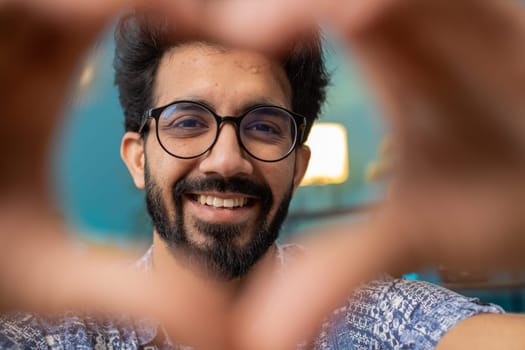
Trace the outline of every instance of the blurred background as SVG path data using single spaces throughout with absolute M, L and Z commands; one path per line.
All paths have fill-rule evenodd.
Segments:
M 114 46 L 110 29 L 86 60 L 81 70 L 76 93 L 72 98 L 63 128 L 59 133 L 53 154 L 55 192 L 65 220 L 86 246 L 102 250 L 119 247 L 143 252 L 151 242 L 151 223 L 145 209 L 143 192 L 136 189 L 119 155 L 120 140 L 124 132 L 123 115 L 118 100 L 118 93 L 113 83 L 114 75 L 112 65 Z M 395 152 L 386 127 L 382 122 L 380 111 L 373 103 L 355 65 L 348 58 L 348 53 L 332 38 L 327 38 L 325 52 L 328 69 L 332 75 L 332 83 L 328 91 L 328 100 L 308 141 L 312 151 L 312 160 L 305 180 L 292 201 L 289 215 L 281 234 L 281 240 L 287 240 L 327 223 L 337 221 L 351 224 L 357 220 L 366 219 L 385 192 L 390 165 L 395 159 Z M 450 271 L 441 266 L 431 269 L 406 273 L 405 278 L 421 279 L 444 285 L 466 295 L 478 296 L 484 301 L 498 303 L 508 311 L 525 311 L 525 274 L 472 275 L 469 271 Z

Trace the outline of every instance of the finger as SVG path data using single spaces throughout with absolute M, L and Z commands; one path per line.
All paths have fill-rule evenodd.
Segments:
M 316 26 L 314 13 L 318 1 L 301 1 L 297 0 L 281 1 L 277 0 L 248 2 L 240 0 L 231 0 L 210 9 L 210 13 L 215 18 L 211 20 L 210 29 L 214 32 L 235 44 L 253 48 L 276 52 L 281 49 L 285 49 L 290 42 Z
M 264 1 L 258 0 L 252 1 L 232 0 L 210 1 L 179 1 L 169 6 L 165 6 L 168 1 L 159 1 L 147 7 L 154 10 L 162 9 L 161 16 L 167 17 L 173 30 L 173 35 L 177 38 L 201 39 L 215 41 L 227 45 L 239 46 L 274 53 L 289 49 L 289 44 L 298 37 L 309 34 L 316 25 L 312 13 L 316 8 L 316 0 L 301 1 L 297 0 L 280 1 L 276 0 Z
M 95 0 L 91 1 L 81 0 L 77 1 L 57 0 L 7 0 L 7 2 L 15 3 L 19 6 L 33 11 L 43 18 L 52 21 L 74 23 L 79 21 L 83 23 L 88 21 L 93 22 L 107 21 L 121 11 L 145 3 L 141 0 Z

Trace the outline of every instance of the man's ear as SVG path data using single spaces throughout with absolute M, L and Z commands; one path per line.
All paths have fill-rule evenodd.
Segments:
M 311 150 L 308 146 L 303 144 L 296 149 L 296 153 L 294 181 L 293 183 L 294 187 L 294 192 L 298 187 L 302 180 L 306 172 L 309 162 L 311 154 Z
M 144 148 L 144 141 L 138 132 L 126 132 L 122 138 L 121 145 L 120 154 L 130 173 L 137 188 L 144 189 L 145 185 L 144 180 L 144 169 L 145 165 Z

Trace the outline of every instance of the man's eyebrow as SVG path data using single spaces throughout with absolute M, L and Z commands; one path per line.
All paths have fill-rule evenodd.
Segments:
M 268 105 L 277 106 L 281 107 L 286 108 L 286 106 L 284 106 L 279 103 L 277 103 L 266 97 L 262 96 L 245 102 L 243 104 L 236 108 L 236 110 L 229 114 L 238 115 L 252 108 L 263 105 Z M 208 100 L 200 97 L 188 97 L 183 100 L 196 102 L 204 105 L 209 108 L 216 113 L 216 106 Z
M 181 100 L 195 102 L 203 105 L 207 107 L 213 111 L 217 110 L 216 109 L 215 105 L 209 101 L 203 98 L 199 97 L 190 97 L 192 96 L 181 99 L 178 99 L 179 102 Z
M 277 106 L 285 108 L 287 106 L 282 106 L 281 104 L 271 100 L 265 97 L 261 97 L 247 102 L 243 104 L 237 112 L 237 114 L 239 114 L 251 108 L 258 106 L 264 105 L 268 105 Z

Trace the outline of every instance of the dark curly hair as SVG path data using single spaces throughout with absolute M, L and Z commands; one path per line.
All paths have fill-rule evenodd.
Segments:
M 124 15 L 119 21 L 115 33 L 115 39 L 116 45 L 114 63 L 115 75 L 115 83 L 119 91 L 120 102 L 124 111 L 126 131 L 138 131 L 143 113 L 153 107 L 153 91 L 156 72 L 160 62 L 165 52 L 172 48 L 188 42 L 189 41 L 174 41 L 173 36 L 168 36 L 167 24 L 162 22 L 147 15 L 136 13 Z M 306 134 L 307 136 L 314 121 L 318 116 L 325 99 L 325 91 L 329 81 L 329 76 L 324 65 L 320 38 L 317 34 L 315 40 L 297 41 L 287 55 L 281 59 L 292 90 L 292 110 L 307 118 Z

